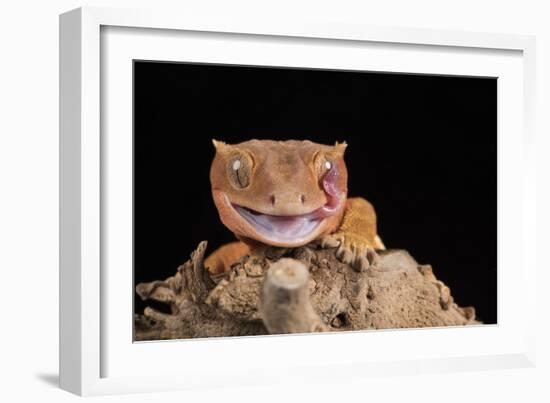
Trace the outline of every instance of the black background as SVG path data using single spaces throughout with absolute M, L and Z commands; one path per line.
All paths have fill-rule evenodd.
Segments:
M 201 240 L 209 240 L 208 252 L 235 238 L 221 223 L 210 195 L 209 169 L 214 153 L 211 138 L 233 143 L 253 139 L 306 139 L 327 144 L 345 140 L 349 144 L 345 157 L 349 172 L 349 196 L 364 196 L 377 209 L 379 234 L 388 248 L 406 248 L 420 264 L 431 263 L 436 276 L 450 287 L 456 302 L 463 306 L 475 306 L 478 318 L 487 323 L 496 323 L 497 167 L 497 79 L 356 72 L 148 62 L 136 61 L 134 65 L 134 238 L 134 274 L 136 283 L 166 278 L 175 272 Z M 140 313 L 145 305 L 136 297 L 136 311 Z

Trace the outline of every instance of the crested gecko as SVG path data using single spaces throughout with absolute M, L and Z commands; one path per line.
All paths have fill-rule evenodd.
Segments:
M 344 155 L 347 144 L 337 142 L 333 147 L 308 141 L 295 141 L 252 140 L 232 145 L 213 140 L 216 153 L 211 166 L 210 175 L 212 195 L 222 223 L 233 232 L 239 241 L 224 245 L 212 253 L 205 261 L 205 266 L 213 275 L 226 271 L 243 256 L 270 246 L 297 248 L 316 240 L 322 247 L 335 247 L 338 259 L 361 272 L 376 263 L 378 256 L 375 250 L 386 249 L 376 231 L 376 215 L 373 207 L 367 200 L 357 197 L 347 198 L 347 182 L 348 176 Z

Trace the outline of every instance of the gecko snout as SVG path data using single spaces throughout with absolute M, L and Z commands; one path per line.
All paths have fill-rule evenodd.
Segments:
M 308 206 L 306 195 L 301 192 L 282 192 L 278 193 L 271 193 L 268 198 L 272 211 L 271 213 L 277 215 L 294 215 L 307 213 L 313 206 Z
M 275 194 L 271 194 L 269 198 L 271 205 L 274 206 L 276 205 L 278 200 Z M 306 198 L 305 193 L 304 195 L 303 193 L 299 195 L 298 199 L 301 204 L 305 204 Z

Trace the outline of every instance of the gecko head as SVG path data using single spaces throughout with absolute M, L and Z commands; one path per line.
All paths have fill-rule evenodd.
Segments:
M 304 245 L 336 229 L 343 215 L 347 194 L 347 169 L 343 158 L 347 143 L 337 143 L 333 146 L 319 144 L 308 141 L 290 141 L 252 140 L 232 145 L 213 140 L 216 152 L 210 171 L 210 176 L 213 198 L 222 222 L 240 238 L 250 239 L 269 245 L 285 247 L 296 247 Z

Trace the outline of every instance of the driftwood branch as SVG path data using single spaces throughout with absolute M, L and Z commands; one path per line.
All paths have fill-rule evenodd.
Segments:
M 317 243 L 294 249 L 272 248 L 257 256 L 246 256 L 232 266 L 231 271 L 212 278 L 203 265 L 207 242 L 201 242 L 189 261 L 179 267 L 175 275 L 164 280 L 138 284 L 135 290 L 142 299 L 162 302 L 170 306 L 170 314 L 162 313 L 148 306 L 142 314 L 135 314 L 135 340 L 147 340 L 286 333 L 468 325 L 478 323 L 475 319 L 475 310 L 471 307 L 461 308 L 454 301 L 449 288 L 435 277 L 430 265 L 420 265 L 404 250 L 382 251 L 376 265 L 363 272 L 359 272 L 337 260 L 334 248 L 323 249 Z

